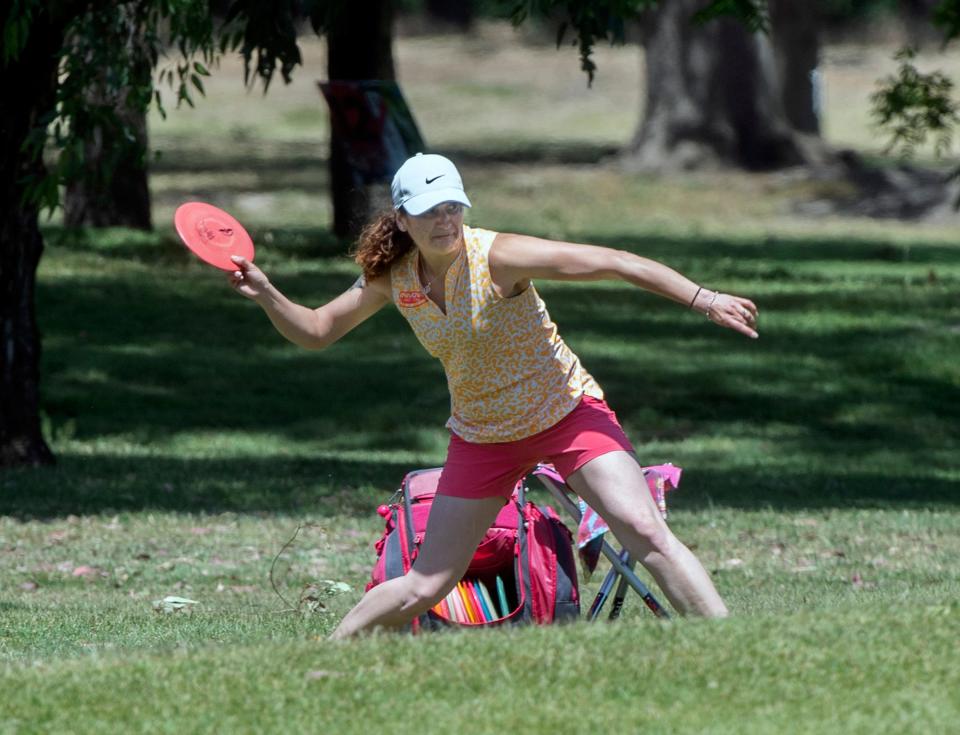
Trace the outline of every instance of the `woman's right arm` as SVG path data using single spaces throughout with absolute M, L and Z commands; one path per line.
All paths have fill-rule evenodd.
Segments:
M 348 290 L 323 306 L 313 309 L 294 303 L 271 284 L 265 274 L 254 264 L 239 256 L 234 256 L 237 270 L 229 275 L 230 284 L 237 292 L 259 304 L 275 327 L 288 340 L 306 349 L 322 349 L 334 343 L 348 332 L 374 314 L 390 301 L 389 283 L 385 276 L 368 283 L 360 279 Z

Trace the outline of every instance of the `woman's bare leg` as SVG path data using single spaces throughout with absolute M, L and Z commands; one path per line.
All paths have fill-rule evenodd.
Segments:
M 682 614 L 695 614 L 711 617 L 723 617 L 729 613 L 703 566 L 690 550 L 677 539 L 663 520 L 650 494 L 640 466 L 631 452 L 617 451 L 593 459 L 567 478 L 568 484 L 595 510 L 601 515 L 617 538 L 637 561 L 650 572 L 672 604 Z
M 409 623 L 417 616 L 425 612 L 447 595 L 464 574 L 480 542 L 504 504 L 504 498 L 465 499 L 447 496 L 437 496 L 432 504 L 424 541 L 412 568 L 408 574 L 385 582 L 371 589 L 343 619 L 331 637 L 337 640 L 378 626 L 395 627 Z

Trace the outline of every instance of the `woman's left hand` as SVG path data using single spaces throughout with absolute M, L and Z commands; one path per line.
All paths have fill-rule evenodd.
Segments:
M 759 337 L 756 327 L 758 310 L 754 303 L 748 299 L 718 292 L 715 297 L 712 297 L 706 308 L 706 315 L 709 320 L 721 326 L 729 328 L 755 339 Z

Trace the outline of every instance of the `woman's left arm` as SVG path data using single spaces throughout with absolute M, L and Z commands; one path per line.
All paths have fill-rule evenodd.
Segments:
M 713 291 L 700 286 L 678 272 L 659 262 L 624 251 L 589 245 L 560 242 L 513 234 L 498 234 L 489 253 L 490 276 L 501 293 L 513 293 L 516 287 L 531 279 L 588 281 L 593 280 L 621 280 L 684 305 L 705 315 L 716 324 L 732 329 L 752 338 L 757 338 L 756 323 L 758 309 L 749 299 Z

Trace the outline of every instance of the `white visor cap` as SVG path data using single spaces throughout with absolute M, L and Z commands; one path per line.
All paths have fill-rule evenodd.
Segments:
M 471 204 L 464 190 L 462 179 L 455 165 L 448 159 L 440 155 L 418 153 L 409 159 L 397 170 L 391 185 L 392 200 L 395 209 L 403 208 L 409 215 L 418 216 L 444 202 L 456 202 L 470 208 Z

